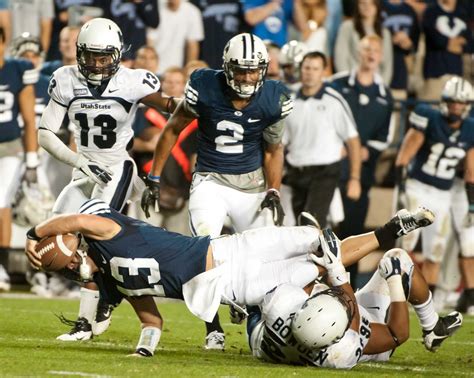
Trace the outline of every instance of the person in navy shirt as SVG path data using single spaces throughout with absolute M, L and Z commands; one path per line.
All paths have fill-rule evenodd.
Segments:
M 0 163 L 0 176 L 2 180 L 0 187 L 0 255 L 6 253 L 10 246 L 12 213 L 11 208 L 12 199 L 21 181 L 20 173 L 23 168 L 23 160 L 17 156 L 24 151 L 26 165 L 25 178 L 29 185 L 37 181 L 36 169 L 39 164 L 37 152 L 38 145 L 37 141 L 34 110 L 35 98 L 34 85 L 38 79 L 38 74 L 33 68 L 31 62 L 21 59 L 5 58 L 5 31 L 0 26 Z M 10 290 L 9 276 L 0 264 L 0 290 Z M 17 119 L 21 115 L 24 125 L 23 132 Z
M 438 280 L 438 275 L 445 250 L 450 229 L 451 219 L 450 211 L 452 199 L 451 190 L 455 178 L 457 165 L 465 158 L 464 176 L 469 204 L 468 214 L 464 214 L 464 224 L 468 227 L 472 227 L 472 232 L 467 232 L 465 236 L 474 235 L 474 119 L 468 117 L 473 91 L 470 83 L 459 77 L 454 77 L 446 83 L 443 91 L 439 110 L 420 103 L 410 115 L 409 119 L 411 126 L 405 137 L 396 160 L 399 191 L 406 197 L 408 207 L 412 208 L 420 205 L 431 206 L 438 219 L 436 223 L 422 232 L 422 248 L 424 259 L 422 273 L 433 291 Z M 463 255 L 470 254 L 464 263 L 470 264 L 470 277 L 474 275 L 474 250 L 470 248 L 463 248 Z M 417 241 L 417 235 L 404 239 L 406 250 L 413 250 Z M 408 178 L 405 185 L 405 171 L 408 167 Z M 474 281 L 468 283 L 474 288 Z
M 269 60 L 267 50 L 262 40 L 252 34 L 244 33 L 232 38 L 225 47 L 223 70 L 200 69 L 193 72 L 185 88 L 185 98 L 168 122 L 157 143 L 153 165 L 147 180 L 147 188 L 142 195 L 142 209 L 149 215 L 149 207 L 157 206 L 159 195 L 160 175 L 172 148 L 176 143 L 179 133 L 194 119 L 198 118 L 197 164 L 191 185 L 189 206 L 191 231 L 193 235 L 210 235 L 214 238 L 220 234 L 227 216 L 231 219 L 234 229 L 239 232 L 252 228 L 282 223 L 284 214 L 280 202 L 279 190 L 281 181 L 283 162 L 283 149 L 281 143 L 283 132 L 283 119 L 292 111 L 292 101 L 284 85 L 277 81 L 265 80 Z M 224 338 L 221 326 L 208 326 L 208 333 L 217 332 Z

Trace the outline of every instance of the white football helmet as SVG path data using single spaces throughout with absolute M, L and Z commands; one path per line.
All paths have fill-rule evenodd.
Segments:
M 225 46 L 223 54 L 223 68 L 226 78 L 227 84 L 236 92 L 239 97 L 248 98 L 257 92 L 263 84 L 268 68 L 269 58 L 267 50 L 262 40 L 253 34 L 247 33 L 242 33 L 231 38 Z M 242 83 L 236 82 L 234 78 L 235 69 L 242 70 L 250 70 L 259 69 L 259 78 L 254 84 Z
M 11 46 L 11 55 L 19 59 L 26 51 L 31 51 L 38 55 L 40 55 L 42 51 L 40 40 L 36 37 L 32 35 L 28 32 L 24 32 L 19 36 L 12 41 Z
M 346 298 L 345 293 L 340 289 L 326 287 L 324 291 L 324 285 L 318 285 L 318 291 L 305 301 L 305 302 L 299 311 L 297 311 L 292 321 L 291 328 L 294 336 L 299 343 L 311 349 L 323 349 L 337 342 L 342 338 L 349 327 L 354 313 L 354 303 Z
M 460 118 L 464 119 L 467 117 L 471 109 L 471 103 L 474 99 L 474 94 L 472 85 L 466 80 L 460 77 L 456 76 L 448 80 L 445 85 L 442 91 L 441 98 L 440 109 L 441 113 L 445 116 L 449 116 L 448 106 L 448 102 L 460 102 L 468 104 Z
M 103 18 L 95 18 L 84 24 L 81 29 L 77 39 L 77 61 L 79 70 L 89 83 L 95 86 L 100 85 L 102 81 L 108 79 L 118 70 L 123 48 L 123 38 L 121 30 L 113 21 Z M 95 55 L 110 55 L 112 59 L 111 63 L 103 67 L 98 67 L 94 64 L 92 64 L 91 59 Z
M 293 83 L 299 80 L 299 67 L 305 55 L 308 51 L 307 46 L 302 42 L 296 40 L 292 40 L 287 43 L 281 48 L 279 56 L 279 63 L 283 70 L 286 82 Z
M 23 182 L 15 198 L 12 211 L 13 211 L 13 218 L 15 223 L 24 227 L 30 227 L 35 226 L 52 216 L 52 211 L 55 201 L 54 197 L 48 188 L 43 186 L 37 185 L 28 186 L 27 182 Z

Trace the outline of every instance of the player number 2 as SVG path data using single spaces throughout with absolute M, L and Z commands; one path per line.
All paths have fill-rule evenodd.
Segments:
M 103 149 L 110 148 L 115 144 L 116 140 L 116 134 L 115 130 L 117 126 L 116 120 L 111 116 L 107 114 L 100 114 L 94 118 L 93 122 L 94 126 L 99 127 L 101 131 L 100 135 L 93 135 L 93 141 L 96 146 Z M 83 113 L 77 113 L 74 118 L 79 122 L 81 130 L 80 135 L 80 145 L 87 147 L 89 144 L 89 131 L 90 129 L 87 114 Z
M 13 118 L 13 114 L 12 110 L 14 102 L 14 97 L 13 93 L 9 92 L 0 92 L 0 122 L 3 123 L 10 122 Z
M 130 296 L 150 295 L 155 296 L 165 296 L 165 294 L 163 286 L 158 284 L 161 279 L 161 275 L 159 269 L 159 264 L 155 259 L 149 258 L 131 258 L 113 257 L 110 261 L 111 275 L 122 285 L 117 285 L 118 290 L 125 295 Z M 146 287 L 136 287 L 137 280 L 131 277 L 138 276 L 143 277 L 144 274 L 148 274 Z M 126 280 L 125 276 L 130 277 L 133 279 Z
M 464 157 L 465 153 L 462 149 L 455 147 L 449 147 L 445 149 L 444 143 L 437 143 L 432 145 L 430 154 L 427 160 L 422 167 L 422 171 L 427 174 L 442 179 L 451 180 L 455 174 L 455 169 L 460 159 Z
M 243 140 L 244 128 L 239 124 L 229 121 L 224 120 L 217 123 L 217 130 L 221 130 L 223 131 L 228 130 L 232 130 L 232 135 L 222 135 L 215 138 L 216 150 L 223 153 L 233 154 L 242 153 L 243 151 L 243 144 L 237 142 Z

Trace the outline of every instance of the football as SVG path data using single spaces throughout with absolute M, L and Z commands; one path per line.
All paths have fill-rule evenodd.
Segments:
M 45 271 L 58 271 L 65 267 L 72 259 L 79 245 L 79 238 L 72 234 L 67 234 L 63 235 L 58 235 L 46 237 L 39 241 L 35 248 L 41 259 L 42 267 Z

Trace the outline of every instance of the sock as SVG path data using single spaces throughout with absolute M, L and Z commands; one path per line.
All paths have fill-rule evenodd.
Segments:
M 82 317 L 86 319 L 91 325 L 96 317 L 95 316 L 100 295 L 98 290 L 92 290 L 82 287 L 80 291 L 80 305 L 78 317 Z
M 386 250 L 392 248 L 394 244 L 396 239 L 399 237 L 398 232 L 400 230 L 400 226 L 398 224 L 391 220 L 381 227 L 378 227 L 374 232 L 378 242 L 381 249 Z
M 208 322 L 205 323 L 206 327 L 206 333 L 207 335 L 214 331 L 218 331 L 220 333 L 224 333 L 219 321 L 219 317 L 217 313 L 212 322 L 208 323 Z
M 436 285 L 432 284 L 433 285 L 428 285 L 429 290 L 433 295 L 436 289 Z
M 435 326 L 440 316 L 435 312 L 431 291 L 429 297 L 425 303 L 418 305 L 413 305 L 413 307 L 419 320 L 421 327 L 426 331 L 432 330 Z

